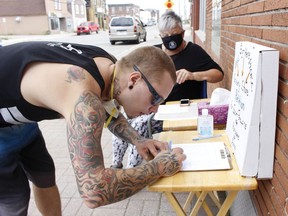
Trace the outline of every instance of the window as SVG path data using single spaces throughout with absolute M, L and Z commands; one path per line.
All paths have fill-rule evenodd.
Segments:
M 198 35 L 199 39 L 203 41 L 204 42 L 206 38 L 205 31 L 206 24 L 205 26 L 206 18 L 206 0 L 199 0 L 199 30 L 195 32 Z
M 79 14 L 79 5 L 75 5 L 75 14 Z
M 57 10 L 61 10 L 61 0 L 54 0 L 54 9 Z
M 203 32 L 204 33 L 205 33 L 205 29 L 206 15 L 206 0 L 200 0 L 199 13 L 199 30 Z
M 222 0 L 212 0 L 212 50 L 216 55 L 220 56 L 220 47 L 221 21 L 221 14 Z
M 51 30 L 57 30 L 59 27 L 59 19 L 57 18 L 50 18 L 50 22 Z
M 80 8 L 81 14 L 82 15 L 86 14 L 84 12 L 84 6 L 82 4 Z

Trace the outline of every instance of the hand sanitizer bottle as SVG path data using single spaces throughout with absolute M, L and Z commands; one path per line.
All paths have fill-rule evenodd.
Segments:
M 214 125 L 214 121 L 213 116 L 208 114 L 208 109 L 202 109 L 202 115 L 198 116 L 197 128 L 198 132 L 198 136 L 201 137 L 212 137 L 213 135 Z

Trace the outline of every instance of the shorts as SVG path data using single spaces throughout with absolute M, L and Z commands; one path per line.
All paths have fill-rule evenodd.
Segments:
M 28 206 L 30 197 L 30 189 L 28 179 L 34 183 L 37 187 L 43 188 L 47 188 L 55 185 L 55 168 L 53 160 L 48 152 L 46 148 L 44 139 L 37 123 L 30 123 L 32 124 L 15 125 L 10 127 L 0 128 L 0 215 L 27 215 Z

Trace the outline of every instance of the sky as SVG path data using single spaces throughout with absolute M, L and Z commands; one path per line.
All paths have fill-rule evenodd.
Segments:
M 148 9 L 146 8 L 154 9 L 158 9 L 160 14 L 160 16 L 164 13 L 166 9 L 165 4 L 166 0 L 106 0 L 106 4 L 126 4 L 131 3 L 140 6 L 141 9 Z M 190 6 L 190 2 L 189 4 L 188 0 L 172 0 L 173 4 L 174 2 L 173 10 L 182 17 L 182 19 L 189 16 Z

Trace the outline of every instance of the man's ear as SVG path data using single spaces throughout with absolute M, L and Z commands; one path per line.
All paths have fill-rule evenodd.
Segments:
M 141 78 L 141 74 L 139 72 L 135 71 L 133 72 L 129 75 L 128 87 L 131 86 L 135 85 L 140 79 Z

